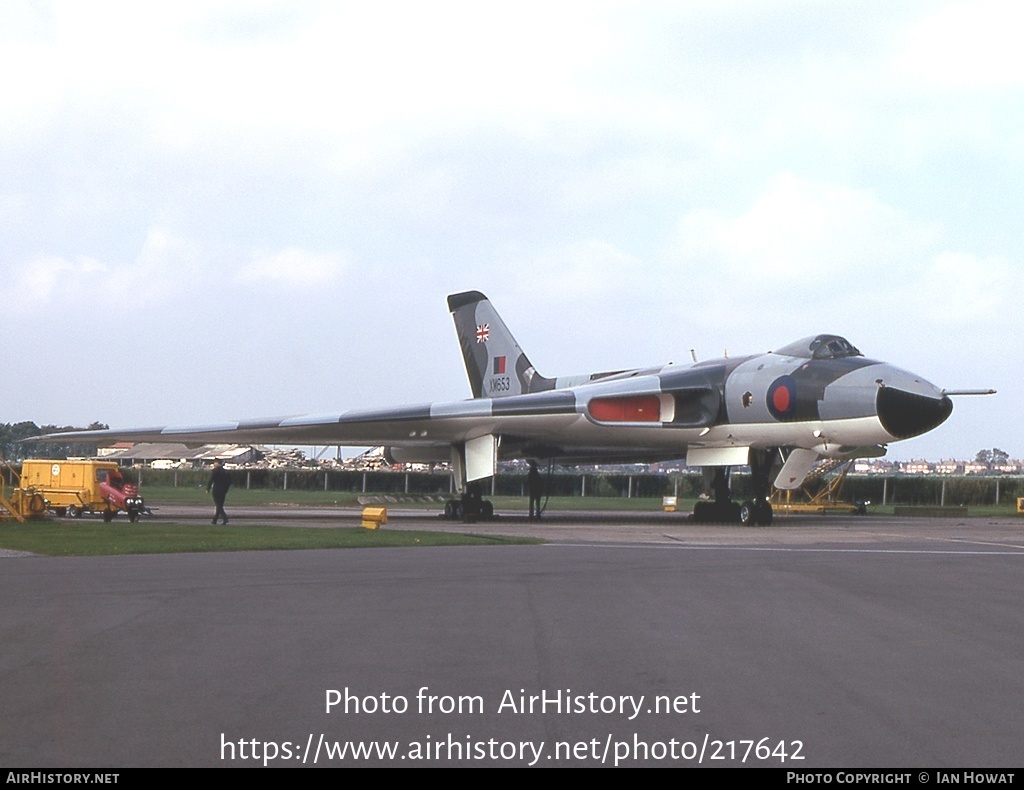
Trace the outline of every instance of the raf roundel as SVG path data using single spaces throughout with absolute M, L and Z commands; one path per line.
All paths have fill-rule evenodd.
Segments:
M 768 389 L 766 397 L 766 404 L 769 411 L 775 418 L 781 421 L 786 421 L 794 418 L 797 406 L 796 384 L 791 376 L 785 375 L 775 380 Z

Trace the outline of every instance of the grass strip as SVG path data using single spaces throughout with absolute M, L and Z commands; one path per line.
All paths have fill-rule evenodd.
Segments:
M 321 528 L 283 527 L 267 525 L 221 526 L 155 522 L 129 523 L 35 521 L 24 524 L 9 522 L 0 524 L 0 547 L 50 556 L 86 556 L 134 554 L 390 547 L 524 544 L 544 542 L 538 539 L 424 531 L 369 530 L 358 527 Z

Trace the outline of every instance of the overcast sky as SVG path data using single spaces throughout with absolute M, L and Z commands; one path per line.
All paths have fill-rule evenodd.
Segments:
M 967 456 L 994 446 L 1024 457 L 1021 330 L 1024 197 L 1024 6 L 1013 0 L 962 2 L 847 1 L 527 2 L 41 2 L 6 0 L 0 5 L 0 314 L 7 358 L 0 421 L 131 426 L 331 411 L 469 397 L 469 387 L 444 297 L 469 288 L 486 292 L 543 375 L 561 375 L 652 364 L 765 351 L 819 331 L 843 334 L 866 354 L 918 373 L 943 388 L 996 387 L 996 397 L 958 399 L 951 420 L 930 435 L 890 446 L 890 458 Z

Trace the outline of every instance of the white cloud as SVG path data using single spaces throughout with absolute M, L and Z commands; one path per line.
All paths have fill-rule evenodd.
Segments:
M 531 256 L 509 262 L 508 271 L 517 289 L 546 301 L 553 301 L 564 304 L 568 297 L 573 301 L 601 301 L 617 296 L 634 281 L 641 265 L 638 259 L 609 243 L 598 239 L 590 239 L 558 246 L 546 248 Z
M 1024 26 L 1024 7 L 1016 0 L 972 0 L 950 4 L 920 19 L 909 30 L 904 49 L 897 58 L 897 66 L 913 81 L 927 86 L 978 89 L 1018 86 L 1024 83 L 1024 58 L 1021 54 L 1020 34 Z
M 735 217 L 708 210 L 695 212 L 683 218 L 678 232 L 684 257 L 710 262 L 726 277 L 751 277 L 784 284 L 807 279 L 810 272 L 835 273 L 858 267 L 888 266 L 910 247 L 909 233 L 917 240 L 926 233 L 916 228 L 913 233 L 895 210 L 879 203 L 870 192 L 801 179 L 789 172 L 777 177 L 765 193 L 756 198 L 749 210 Z
M 110 270 L 105 264 L 87 258 L 69 260 L 54 256 L 40 256 L 27 261 L 15 268 L 14 275 L 2 290 L 4 301 L 13 312 L 27 314 L 40 307 L 73 294 L 84 300 L 92 299 L 102 292 L 104 282 Z
M 122 267 L 119 276 L 123 277 L 125 285 L 132 289 L 133 297 L 144 303 L 160 301 L 171 294 L 189 290 L 195 285 L 199 284 L 214 271 L 203 266 L 205 255 L 199 244 L 176 235 L 164 227 L 150 228 L 139 254 L 133 262 Z
M 45 20 L 18 23 L 25 36 L 0 50 L 0 67 L 19 78 L 4 81 L 0 119 L 26 118 L 39 125 L 66 113 L 96 112 L 111 125 L 125 124 L 173 149 L 220 137 L 257 150 L 264 144 L 293 144 L 299 139 L 332 140 L 340 163 L 347 166 L 401 143 L 413 131 L 474 127 L 483 117 L 518 127 L 533 127 L 538 118 L 564 112 L 572 105 L 577 79 L 604 51 L 609 34 L 591 3 L 518 4 L 512 14 L 505 5 L 456 2 L 313 3 L 290 6 L 240 3 L 186 3 L 173 6 L 115 2 L 55 2 Z
M 73 258 L 56 255 L 33 256 L 10 267 L 10 275 L 0 289 L 0 296 L 8 305 L 8 314 L 22 316 L 31 315 L 43 320 L 60 320 L 92 315 L 99 309 L 110 315 L 126 315 L 137 309 L 146 309 L 149 320 L 160 321 L 159 314 L 180 318 L 182 310 L 199 309 L 208 295 L 214 304 L 232 303 L 228 296 L 232 284 L 268 284 L 306 290 L 333 284 L 348 267 L 342 255 L 309 252 L 293 247 L 274 252 L 253 252 L 245 263 L 238 264 L 239 255 L 229 248 L 211 249 L 177 235 L 164 227 L 150 228 L 137 255 L 129 261 L 102 261 L 82 256 Z
M 83 256 L 67 257 L 56 255 L 34 256 L 11 266 L 12 274 L 0 291 L 0 296 L 16 312 L 23 315 L 39 314 L 48 318 L 91 314 L 98 309 L 123 311 L 136 307 L 147 307 L 166 302 L 169 298 L 205 284 L 209 277 L 198 264 L 200 256 L 198 248 L 161 227 L 150 229 L 137 255 L 130 261 L 102 261 Z
M 346 261 L 338 255 L 314 253 L 296 248 L 288 248 L 275 253 L 256 252 L 250 262 L 239 270 L 235 278 L 237 282 L 249 284 L 260 283 L 268 283 L 296 287 L 309 287 L 325 285 L 336 281 L 346 268 Z
M 922 312 L 934 325 L 963 327 L 1001 325 L 1012 315 L 1012 297 L 1020 277 L 1020 270 L 1001 257 L 995 256 L 985 257 L 963 252 L 941 251 L 930 255 L 925 266 L 914 301 Z
M 743 213 L 733 215 L 710 211 L 694 212 L 681 219 L 679 243 L 669 256 L 703 295 L 701 313 L 707 322 L 728 313 L 737 324 L 754 327 L 771 317 L 774 324 L 804 324 L 829 321 L 834 325 L 868 324 L 876 331 L 897 328 L 910 329 L 921 337 L 956 326 L 982 328 L 992 316 L 1008 310 L 1013 279 L 1011 266 L 1005 258 L 952 249 L 938 229 L 912 220 L 866 191 L 809 181 L 787 174 L 781 176 Z

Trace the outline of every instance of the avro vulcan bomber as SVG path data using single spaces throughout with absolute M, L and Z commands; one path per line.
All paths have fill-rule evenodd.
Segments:
M 546 378 L 537 371 L 484 294 L 468 290 L 448 297 L 472 390 L 472 400 L 206 425 L 61 434 L 61 440 L 298 444 L 386 446 L 386 456 L 397 462 L 449 461 L 459 497 L 446 506 L 447 515 L 489 514 L 489 503 L 480 502 L 477 483 L 496 474 L 498 459 L 533 459 L 567 464 L 648 462 L 685 458 L 687 465 L 713 470 L 714 499 L 697 505 L 695 520 L 771 524 L 770 489 L 797 489 L 819 459 L 882 456 L 888 443 L 921 435 L 944 422 L 952 412 L 951 394 L 980 394 L 975 390 L 946 391 L 903 369 L 866 357 L 845 338 L 827 333 L 805 338 L 767 353 L 573 377 Z M 727 470 L 749 465 L 755 497 L 744 504 L 731 501 Z

